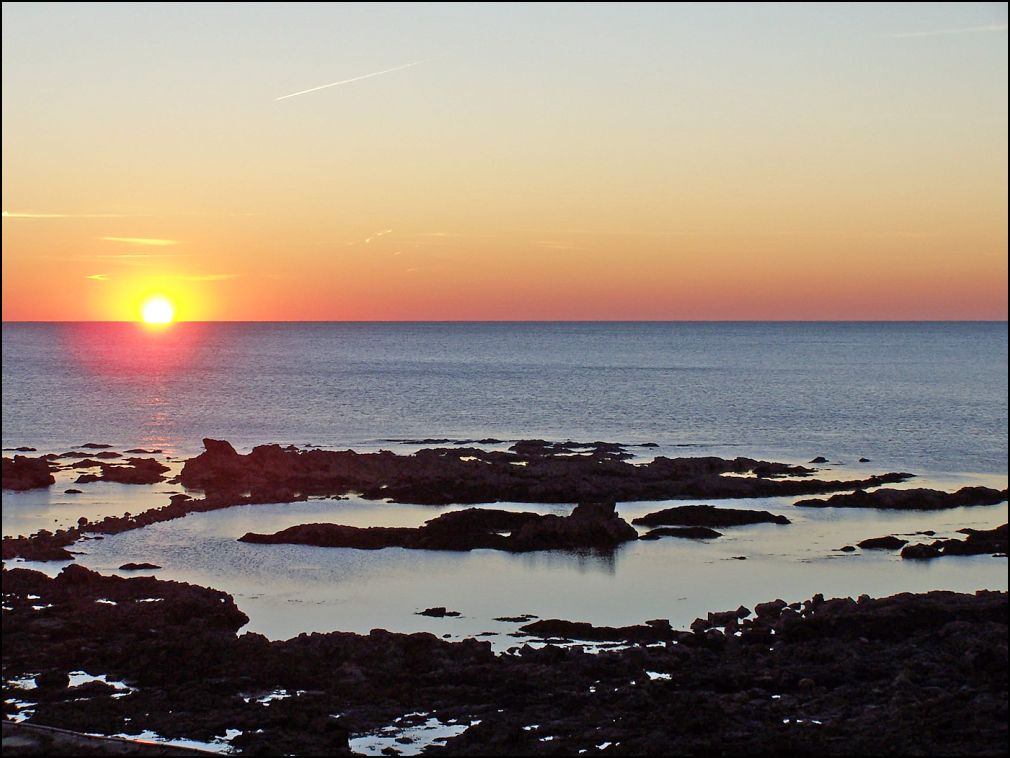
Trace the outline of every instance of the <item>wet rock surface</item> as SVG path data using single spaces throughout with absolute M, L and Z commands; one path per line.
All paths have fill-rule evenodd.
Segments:
M 977 530 L 969 528 L 960 529 L 959 532 L 967 535 L 966 539 L 962 540 L 955 539 L 937 540 L 929 544 L 916 544 L 903 547 L 901 554 L 902 558 L 922 560 L 954 555 L 980 555 L 991 554 L 997 556 L 1006 556 L 1008 549 L 1008 525 L 1004 524 L 991 530 Z
M 348 633 L 307 634 L 274 643 L 257 634 L 236 634 L 246 619 L 227 595 L 208 589 L 150 578 L 105 577 L 73 565 L 55 579 L 24 569 L 3 570 L 3 647 L 5 715 L 14 715 L 26 699 L 34 703 L 28 722 L 102 734 L 151 730 L 164 736 L 208 741 L 230 729 L 240 733 L 230 743 L 237 754 L 346 755 L 349 735 L 373 732 L 410 713 L 433 714 L 443 722 L 478 723 L 431 752 L 452 755 L 539 755 L 605 751 L 623 754 L 884 754 L 1003 754 L 1007 743 L 1007 594 L 998 592 L 905 594 L 883 599 L 812 599 L 802 603 L 775 602 L 710 615 L 692 631 L 677 631 L 661 620 L 604 633 L 632 646 L 591 655 L 577 647 L 520 647 L 496 657 L 488 644 L 474 639 L 452 644 L 429 634 Z M 63 677 L 51 687 L 26 690 L 13 684 L 44 672 L 103 674 L 122 685 L 67 687 Z M 571 635 L 572 626 L 549 629 Z
M 581 503 L 567 516 L 545 515 L 476 508 L 447 513 L 429 521 L 419 528 L 393 527 L 372 527 L 364 528 L 322 523 L 299 525 L 271 534 L 248 533 L 239 539 L 243 542 L 261 544 L 304 544 L 317 546 L 368 549 L 399 547 L 411 549 L 465 551 L 476 549 L 494 549 L 512 552 L 525 552 L 537 550 L 573 550 L 582 549 L 611 550 L 623 542 L 638 539 L 638 532 L 615 513 L 615 503 Z
M 726 527 L 763 523 L 771 523 L 785 525 L 791 523 L 787 517 L 762 511 L 718 507 L 707 505 L 687 505 L 668 508 L 634 519 L 632 524 L 649 526 L 681 526 Z
M 919 488 L 898 490 L 894 489 L 879 489 L 869 493 L 861 489 L 853 493 L 837 494 L 825 499 L 807 499 L 796 502 L 794 506 L 805 507 L 826 507 L 869 508 L 903 510 L 938 510 L 969 506 L 993 505 L 1007 500 L 1007 490 L 1002 491 L 982 486 L 969 486 L 951 493 L 931 489 Z
M 660 527 L 651 530 L 645 534 L 641 535 L 639 539 L 646 540 L 655 540 L 665 537 L 672 537 L 690 539 L 713 539 L 723 536 L 722 533 L 707 527 Z
M 2 457 L 2 489 L 22 491 L 47 487 L 56 482 L 52 472 L 52 467 L 47 459 L 20 455 L 16 455 L 12 457 Z
M 814 469 L 740 457 L 731 460 L 712 457 L 672 459 L 660 456 L 648 463 L 631 463 L 623 445 L 599 442 L 587 448 L 573 447 L 574 443 L 552 443 L 541 440 L 518 441 L 507 451 L 490 451 L 473 447 L 430 448 L 405 456 L 390 452 L 362 453 L 264 445 L 256 447 L 247 455 L 238 454 L 228 441 L 204 439 L 205 452 L 186 461 L 180 479 L 184 486 L 220 496 L 269 488 L 283 488 L 314 495 L 343 495 L 353 491 L 368 499 L 388 499 L 395 502 L 425 504 L 512 502 L 633 501 L 698 497 L 719 498 L 815 494 L 875 486 L 906 480 L 911 474 L 891 473 L 860 480 L 826 481 L 810 478 Z
M 899 549 L 908 543 L 909 541 L 892 535 L 874 538 L 871 538 L 863 540 L 857 543 L 858 547 L 864 549 L 876 549 L 895 550 Z
M 112 464 L 86 459 L 79 462 L 74 466 L 100 467 L 100 473 L 96 475 L 92 474 L 83 474 L 76 480 L 79 484 L 102 480 L 127 484 L 153 484 L 165 480 L 164 474 L 169 471 L 169 467 L 153 458 L 141 458 L 133 457 L 127 459 L 125 463 Z M 100 452 L 97 457 L 103 456 Z

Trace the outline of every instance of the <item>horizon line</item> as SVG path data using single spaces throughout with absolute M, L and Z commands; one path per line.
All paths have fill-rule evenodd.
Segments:
M 812 323 L 865 323 L 1008 323 L 1007 317 L 999 318 L 960 318 L 858 319 L 835 318 L 821 319 L 647 319 L 314 319 L 196 320 L 177 320 L 168 325 L 197 324 L 426 324 L 524 324 L 652 323 Z M 134 324 L 144 326 L 145 322 L 138 320 L 100 320 L 96 319 L 58 320 L 23 319 L 17 320 L 4 319 L 1 324 Z

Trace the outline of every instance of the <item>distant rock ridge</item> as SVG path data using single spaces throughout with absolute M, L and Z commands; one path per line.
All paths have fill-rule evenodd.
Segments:
M 186 461 L 179 480 L 186 486 L 220 496 L 269 488 L 286 488 L 307 494 L 332 496 L 356 493 L 365 498 L 417 504 L 464 504 L 506 501 L 547 503 L 793 496 L 875 487 L 908 479 L 912 474 L 890 473 L 859 480 L 827 481 L 810 478 L 815 469 L 746 458 L 724 459 L 716 457 L 670 458 L 659 456 L 647 463 L 630 463 L 621 445 L 597 442 L 579 452 L 569 444 L 530 440 L 518 441 L 506 451 L 492 451 L 471 447 L 430 448 L 405 456 L 386 451 L 363 453 L 262 445 L 242 456 L 226 441 L 204 439 L 205 452 Z

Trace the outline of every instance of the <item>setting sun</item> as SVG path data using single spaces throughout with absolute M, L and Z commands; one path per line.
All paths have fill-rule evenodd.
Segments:
M 167 298 L 160 296 L 156 296 L 147 299 L 143 304 L 141 313 L 143 322 L 149 324 L 170 324 L 174 318 L 174 308 L 171 302 Z

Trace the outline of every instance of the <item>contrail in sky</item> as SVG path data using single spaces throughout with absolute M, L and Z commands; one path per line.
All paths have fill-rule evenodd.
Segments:
M 367 74 L 360 76 L 327 84 L 296 92 L 276 98 L 275 101 L 279 101 L 305 94 L 328 88 L 342 85 L 398 71 L 418 65 L 428 60 L 421 60 L 392 68 Z

